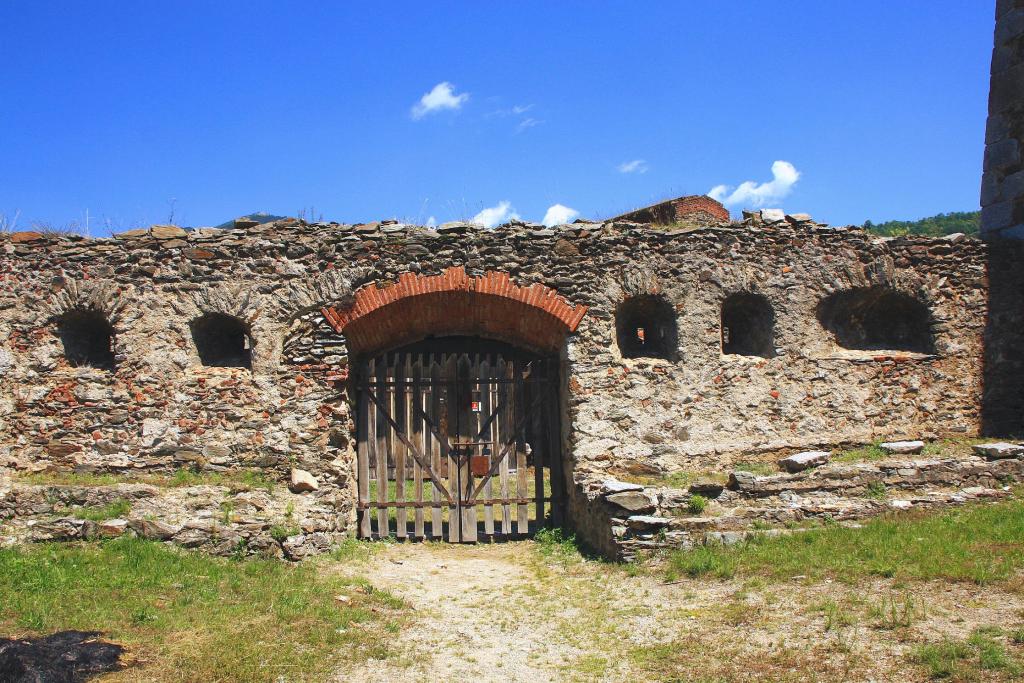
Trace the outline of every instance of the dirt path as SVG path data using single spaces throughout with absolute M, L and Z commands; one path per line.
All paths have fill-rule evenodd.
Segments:
M 426 544 L 395 545 L 374 556 L 367 566 L 356 567 L 356 574 L 406 600 L 415 609 L 415 626 L 400 636 L 407 653 L 400 661 L 372 661 L 360 671 L 350 672 L 340 680 L 356 680 L 365 674 L 368 680 L 398 681 L 458 678 L 464 680 L 559 681 L 558 670 L 568 654 L 553 646 L 555 625 L 536 612 L 538 596 L 545 591 L 534 567 L 522 559 L 532 551 L 519 543 L 488 546 L 453 546 Z
M 879 579 L 856 586 L 803 582 L 798 576 L 788 582 L 695 580 L 664 584 L 659 572 L 630 572 L 624 567 L 572 557 L 542 556 L 531 542 L 494 545 L 396 544 L 385 547 L 366 561 L 342 565 L 339 570 L 362 578 L 406 600 L 415 611 L 408 627 L 396 636 L 398 656 L 369 662 L 338 674 L 337 681 L 615 681 L 638 680 L 862 680 L 885 681 L 926 680 L 923 671 L 912 663 L 911 654 L 918 644 L 947 636 L 964 637 L 978 626 L 1020 624 L 1024 605 L 1020 595 L 962 584 L 924 584 L 907 589 Z M 906 625 L 889 624 L 885 606 L 891 602 L 895 611 L 909 611 Z

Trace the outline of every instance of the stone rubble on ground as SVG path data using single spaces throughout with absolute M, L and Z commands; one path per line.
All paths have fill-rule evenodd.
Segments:
M 908 459 L 895 456 L 890 460 L 844 464 L 825 464 L 794 473 L 785 472 L 759 476 L 741 469 L 731 473 L 727 487 L 712 495 L 711 508 L 698 516 L 689 511 L 687 492 L 663 487 L 650 487 L 629 491 L 629 495 L 646 494 L 644 500 L 657 500 L 657 506 L 641 515 L 630 514 L 608 499 L 616 494 L 601 494 L 612 523 L 612 539 L 621 558 L 630 559 L 640 550 L 688 547 L 708 543 L 733 543 L 757 534 L 788 533 L 786 526 L 827 519 L 847 524 L 888 511 L 938 508 L 982 500 L 997 500 L 1008 496 L 1005 482 L 1024 480 L 1024 447 L 1017 455 L 989 460 L 977 456 L 930 459 Z M 603 492 L 604 482 L 593 485 Z
M 918 454 L 922 452 L 925 446 L 925 442 L 918 440 L 903 441 L 885 442 L 879 444 L 879 448 L 883 451 L 889 454 L 897 454 L 901 455 L 914 454 Z
M 829 461 L 830 455 L 829 451 L 807 451 L 788 456 L 783 458 L 778 461 L 778 465 L 785 471 L 791 473 L 799 472 L 807 469 L 825 464 Z
M 991 460 L 1010 458 L 1019 458 L 1024 455 L 1024 445 L 1012 443 L 1000 442 L 989 443 L 974 445 L 973 450 L 977 453 Z

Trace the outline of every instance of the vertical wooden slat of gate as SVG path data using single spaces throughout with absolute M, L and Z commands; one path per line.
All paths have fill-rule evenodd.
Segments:
M 457 361 L 455 354 L 443 355 L 444 363 L 442 374 L 443 388 L 441 410 L 439 417 L 441 427 L 440 434 L 450 442 L 459 436 L 455 429 L 456 407 L 452 404 L 456 401 Z M 448 488 L 453 498 L 452 505 L 449 509 L 449 542 L 459 542 L 461 538 L 461 498 L 459 470 L 457 455 L 452 453 L 449 449 L 445 449 L 447 456 L 448 475 L 447 480 Z
M 545 400 L 545 431 L 548 436 L 547 440 L 548 446 L 547 453 L 548 475 L 551 494 L 550 506 L 552 526 L 562 527 L 562 460 L 560 418 L 560 409 L 558 400 L 560 383 L 558 362 L 553 358 L 545 362 L 546 371 Z
M 472 390 L 472 380 L 478 368 L 465 353 L 461 355 L 458 366 L 459 384 L 457 390 L 458 429 L 457 434 L 463 441 L 470 442 L 475 436 L 473 414 L 471 410 Z M 460 500 L 469 502 L 461 506 L 462 517 L 461 542 L 477 542 L 476 506 L 470 501 L 474 487 L 470 460 L 474 447 L 464 449 L 459 459 L 460 469 L 459 481 L 461 487 Z M 461 395 L 466 392 L 470 395 Z
M 517 496 L 521 500 L 528 497 L 528 476 L 525 451 L 526 445 L 524 436 L 525 426 L 523 419 L 525 412 L 524 382 L 522 376 L 522 361 L 517 360 L 514 364 L 514 408 L 512 429 L 516 430 L 515 436 L 516 440 Z M 517 533 L 521 535 L 529 532 L 528 505 L 519 502 L 517 512 Z
M 424 398 L 423 410 L 425 414 L 429 415 L 435 426 L 438 425 L 439 406 L 439 398 L 440 366 L 431 353 L 429 357 L 429 392 Z M 429 444 L 429 450 L 424 451 L 430 459 L 434 474 L 440 479 L 442 470 L 441 465 L 441 445 L 439 440 L 435 438 L 428 425 L 424 423 L 423 428 Z M 431 533 L 434 538 L 438 539 L 443 538 L 443 512 L 439 503 L 441 494 L 431 479 L 432 500 L 435 504 L 432 509 Z
M 390 445 L 394 460 L 395 500 L 399 504 L 396 508 L 396 538 L 405 539 L 408 533 L 407 510 L 403 505 L 406 501 L 405 483 L 407 474 L 406 469 L 407 448 L 398 435 L 397 430 L 393 428 L 391 434 Z M 394 354 L 393 362 L 389 366 L 389 378 L 393 383 L 390 404 L 392 417 L 398 429 L 405 429 L 407 378 L 402 360 L 407 354 Z
M 390 535 L 388 510 L 386 505 L 388 497 L 388 435 L 390 427 L 380 407 L 376 406 L 375 430 L 376 474 L 378 508 L 377 513 L 377 534 L 379 538 L 384 538 Z M 375 384 L 374 391 L 379 400 L 384 406 L 388 406 L 388 395 L 389 389 L 386 384 L 386 372 L 387 359 L 383 355 L 377 364 L 375 375 Z
M 369 442 L 372 437 L 370 430 L 370 420 L 369 401 L 366 387 L 361 387 L 358 395 L 357 462 L 358 471 L 357 476 L 359 511 L 359 537 L 369 539 L 372 535 L 372 531 L 369 508 L 367 506 L 369 502 Z M 369 378 L 363 375 L 359 380 L 365 383 Z
M 422 376 L 423 359 L 420 353 L 409 374 L 412 380 L 411 391 L 407 402 L 406 423 L 408 436 L 420 450 L 421 455 L 428 452 L 425 441 L 425 430 L 421 419 L 417 416 L 415 408 L 421 406 Z M 415 537 L 422 540 L 425 536 L 424 527 L 424 513 L 422 505 L 424 501 L 423 469 L 418 461 L 414 461 L 413 466 L 414 484 L 415 488 L 414 497 L 416 503 L 414 529 Z
M 480 402 L 478 425 L 477 430 L 481 441 L 488 442 L 481 450 L 481 455 L 485 452 L 489 454 L 487 461 L 489 469 L 493 459 L 497 455 L 493 437 L 493 424 L 489 423 L 486 428 L 482 429 L 483 425 L 488 419 L 491 413 L 491 390 L 492 384 L 490 356 L 485 355 L 479 366 L 479 375 L 478 393 Z M 484 507 L 485 525 L 485 533 L 489 536 L 494 536 L 494 512 L 493 505 L 489 503 Z M 489 501 L 492 497 L 492 477 L 488 476 L 483 489 L 483 496 Z
M 512 385 L 506 381 L 509 376 L 509 366 L 503 357 L 499 354 L 494 375 L 496 380 L 492 392 L 496 406 L 501 406 L 495 421 L 494 434 L 495 447 L 497 454 L 501 453 L 510 437 L 509 418 L 511 408 L 510 393 L 512 389 Z M 509 461 L 511 457 L 510 453 L 499 462 L 499 480 L 500 496 L 504 501 L 510 497 L 509 474 Z M 508 503 L 503 503 L 501 525 L 502 533 L 507 536 L 512 534 L 512 525 L 511 508 Z
M 544 466 L 549 459 L 549 440 L 547 436 L 547 405 L 543 398 L 547 395 L 542 393 L 541 404 L 529 421 L 532 427 L 531 436 L 535 445 L 533 453 L 533 464 L 534 468 L 536 521 L 538 528 L 543 522 L 545 517 L 544 510 Z M 542 360 L 538 360 L 533 363 L 533 371 L 531 375 L 529 405 L 533 405 L 537 392 L 545 392 L 547 388 L 546 363 Z

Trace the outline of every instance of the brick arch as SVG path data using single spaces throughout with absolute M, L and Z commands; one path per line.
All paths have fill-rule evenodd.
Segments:
M 545 352 L 557 351 L 569 333 L 575 331 L 587 310 L 586 306 L 570 304 L 554 290 L 541 284 L 520 287 L 513 283 L 507 273 L 491 271 L 480 277 L 468 277 L 463 267 L 451 267 L 441 275 L 427 276 L 410 273 L 401 274 L 397 283 L 381 288 L 372 283 L 361 288 L 355 293 L 353 305 L 341 310 L 331 307 L 322 309 L 325 318 L 336 331 L 345 335 L 351 352 L 355 354 L 387 350 L 434 335 L 466 335 L 486 337 Z

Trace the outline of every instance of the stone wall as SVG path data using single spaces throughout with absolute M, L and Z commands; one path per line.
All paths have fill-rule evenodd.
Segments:
M 757 216 L 745 222 L 664 231 L 622 221 L 557 226 L 516 223 L 489 230 L 458 223 L 433 229 L 394 224 L 307 224 L 294 220 L 225 231 L 160 226 L 99 240 L 21 233 L 0 237 L 0 466 L 14 472 L 69 471 L 124 474 L 192 469 L 215 472 L 253 469 L 285 483 L 294 468 L 311 472 L 319 487 L 304 495 L 297 524 L 318 538 L 319 547 L 351 530 L 354 517 L 354 451 L 345 338 L 323 319 L 322 308 L 348 309 L 363 285 L 393 283 L 404 273 L 435 275 L 461 265 L 471 277 L 498 270 L 520 286 L 542 283 L 587 312 L 563 352 L 566 388 L 564 440 L 575 524 L 599 547 L 608 523 L 587 517 L 586 483 L 609 475 L 657 475 L 681 469 L 723 467 L 741 455 L 879 438 L 975 434 L 981 425 L 982 345 L 986 315 L 985 244 L 968 239 L 876 238 L 856 229 L 831 229 L 800 217 Z M 816 317 L 823 298 L 848 289 L 897 291 L 927 307 L 930 353 L 886 349 L 844 350 Z M 615 318 L 626 300 L 656 299 L 675 325 L 669 358 L 625 358 L 619 351 Z M 755 295 L 770 306 L 773 347 L 764 357 L 722 354 L 722 303 L 739 291 Z M 58 323 L 68 311 L 95 311 L 113 327 L 114 368 L 72 367 L 65 357 Z M 189 326 L 205 314 L 222 314 L 243 322 L 249 342 L 250 367 L 204 367 Z
M 989 100 L 989 113 L 985 142 L 984 171 L 981 194 L 982 216 L 982 235 L 986 238 L 1001 237 L 1024 238 L 1024 0 L 999 0 L 996 4 L 996 19 Z
M 1019 240 L 1024 239 L 1024 0 L 997 0 L 996 5 L 996 20 L 991 68 L 988 120 L 985 139 L 984 170 L 981 191 L 982 218 L 981 237 L 999 244 L 992 249 L 989 263 L 990 287 L 989 316 L 985 351 L 984 432 L 1006 434 L 1024 432 L 1024 382 L 1019 381 L 1024 374 L 1024 307 L 1024 275 L 1020 266 L 1024 252 Z

